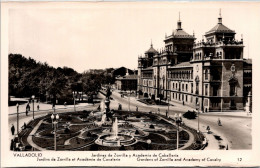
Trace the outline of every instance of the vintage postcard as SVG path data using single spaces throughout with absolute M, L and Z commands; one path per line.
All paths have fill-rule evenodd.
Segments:
M 255 2 L 1 2 L 1 167 L 66 166 L 105 166 L 120 167 L 124 166 L 145 167 L 203 166 L 259 166 L 259 125 L 258 84 L 260 31 L 260 2 Z

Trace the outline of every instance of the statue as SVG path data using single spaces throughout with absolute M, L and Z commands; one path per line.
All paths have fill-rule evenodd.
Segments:
M 112 113 L 111 113 L 109 105 L 110 105 L 110 95 L 113 93 L 110 91 L 110 87 L 107 87 L 106 100 L 105 99 L 106 111 L 106 117 L 108 122 L 110 118 L 111 120 L 112 118 Z
M 110 90 L 110 87 L 108 85 L 107 89 L 106 98 L 110 99 L 110 97 L 112 93 Z

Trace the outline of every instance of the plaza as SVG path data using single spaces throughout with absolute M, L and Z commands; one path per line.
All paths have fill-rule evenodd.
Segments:
M 148 107 L 140 102 L 134 97 L 130 98 L 131 103 L 129 112 L 128 107 L 128 97 L 121 98 L 119 91 L 113 91 L 112 94 L 113 99 L 110 105 L 113 112 L 113 116 L 112 120 L 104 122 L 104 103 L 105 97 L 99 93 L 101 108 L 99 112 L 97 109 L 99 105 L 81 104 L 76 106 L 77 112 L 73 111 L 73 106 L 65 108 L 61 106 L 56 107 L 55 112 L 47 106 L 45 110 L 35 112 L 35 120 L 32 120 L 31 112 L 27 118 L 24 113 L 19 114 L 21 116 L 20 126 L 23 127 L 23 122 L 27 122 L 27 128 L 20 131 L 19 136 L 20 138 L 21 150 L 54 150 L 54 129 L 51 116 L 54 114 L 59 114 L 59 121 L 57 125 L 56 140 L 57 143 L 56 150 L 87 150 L 91 151 L 96 150 L 161 150 L 176 150 L 177 138 L 177 128 L 175 120 L 176 113 L 183 114 L 188 110 L 192 110 L 192 108 L 179 106 L 178 104 L 170 107 L 169 117 L 166 117 L 167 106 L 162 106 Z M 182 123 L 180 126 L 179 139 L 179 150 L 222 150 L 231 149 L 250 148 L 251 145 L 245 144 L 241 146 L 241 142 L 232 141 L 223 134 L 223 130 L 229 131 L 234 128 L 229 127 L 226 120 L 231 120 L 235 122 L 240 121 L 245 121 L 245 129 L 250 129 L 251 125 L 247 125 L 251 120 L 251 116 L 246 116 L 244 112 L 236 112 L 237 114 L 232 113 L 226 116 L 221 116 L 222 124 L 222 128 L 213 123 L 217 121 L 216 117 L 221 117 L 218 113 L 205 116 L 201 113 L 200 120 L 200 133 L 197 132 L 197 119 L 193 120 L 189 120 L 182 117 Z M 113 123 L 115 123 L 115 118 L 117 118 L 118 127 L 117 134 L 124 138 L 118 142 L 118 140 L 105 139 L 105 136 L 112 135 L 114 131 L 113 128 Z M 17 120 L 14 112 L 10 117 L 14 119 L 9 121 L 9 125 Z M 207 134 L 206 127 L 207 124 L 211 126 L 211 134 Z M 120 102 L 123 106 L 121 111 L 115 110 Z M 139 112 L 135 111 L 135 106 L 139 106 Z M 232 135 L 240 136 L 234 130 Z M 249 139 L 245 139 L 246 143 L 250 142 L 250 136 Z M 157 111 L 158 107 L 161 109 L 159 115 Z M 219 130 L 223 129 L 220 133 Z M 205 118 L 207 121 L 205 124 Z M 10 139 L 14 137 L 10 136 Z
M 101 108 L 100 111 L 95 110 L 89 111 L 84 110 L 75 112 L 46 112 L 45 115 L 41 116 L 29 121 L 26 127 L 21 130 L 17 136 L 20 146 L 19 150 L 174 150 L 178 149 L 183 150 L 196 150 L 203 149 L 208 145 L 203 134 L 185 125 L 182 121 L 181 116 L 176 115 L 172 118 L 164 114 L 140 112 L 134 111 L 117 111 L 113 110 L 109 111 L 109 104 L 107 97 L 105 102 L 103 99 L 100 103 Z M 111 113 L 112 117 L 108 118 L 108 113 Z M 176 121 L 180 119 L 180 123 Z

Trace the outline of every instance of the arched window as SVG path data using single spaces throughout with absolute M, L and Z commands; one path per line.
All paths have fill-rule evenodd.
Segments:
M 196 89 L 195 94 L 199 94 L 199 84 L 200 83 L 196 82 Z
M 230 96 L 236 96 L 236 91 L 237 79 L 233 77 L 234 78 L 229 79 L 230 91 Z

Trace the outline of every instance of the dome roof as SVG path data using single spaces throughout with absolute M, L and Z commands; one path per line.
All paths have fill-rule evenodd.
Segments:
M 157 54 L 158 52 L 158 51 L 154 49 L 152 43 L 150 49 L 145 52 L 146 53 L 152 53 Z
M 176 38 L 194 38 L 194 36 L 189 34 L 183 30 L 181 29 L 176 29 L 173 33 L 173 37 Z
M 232 30 L 227 27 L 221 23 L 218 23 L 217 25 L 212 28 L 212 29 L 207 32 L 206 31 L 206 36 L 207 34 L 216 33 L 234 33 L 236 32 Z

